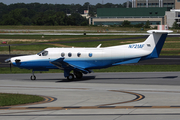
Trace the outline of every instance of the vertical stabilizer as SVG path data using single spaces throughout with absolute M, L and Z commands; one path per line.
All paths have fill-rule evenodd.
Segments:
M 166 39 L 168 33 L 172 32 L 173 31 L 165 30 L 151 30 L 146 32 L 150 33 L 150 36 L 143 42 L 144 44 L 144 48 L 142 49 L 149 51 L 150 53 L 149 55 L 143 58 L 144 59 L 156 58 L 160 56 L 159 55 Z

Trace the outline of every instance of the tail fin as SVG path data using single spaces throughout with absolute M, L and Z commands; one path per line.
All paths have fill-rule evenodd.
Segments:
M 150 36 L 143 42 L 144 46 L 143 49 L 151 52 L 150 53 L 150 54 L 142 59 L 146 59 L 155 58 L 159 57 L 159 55 L 166 39 L 168 33 L 172 32 L 173 31 L 165 30 L 150 30 L 146 32 L 150 33 Z

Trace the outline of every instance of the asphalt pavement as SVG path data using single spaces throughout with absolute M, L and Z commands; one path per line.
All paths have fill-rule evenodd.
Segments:
M 17 106 L 12 106 L 0 107 L 0 118 L 3 120 L 47 120 L 51 119 L 52 120 L 62 119 L 63 120 L 107 120 L 140 120 L 138 119 L 147 120 L 178 120 L 180 116 L 180 102 L 179 104 L 180 96 L 180 81 L 179 83 L 180 72 L 138 72 L 140 73 L 132 72 L 129 73 L 124 72 L 120 73 L 94 73 L 86 75 L 82 80 L 77 80 L 69 82 L 65 80 L 62 73 L 58 74 L 58 73 L 37 74 L 37 80 L 32 82 L 29 78 L 30 74 L 0 74 L 0 91 L 4 93 L 15 93 L 28 94 L 39 95 L 44 96 L 50 98 L 50 101 L 44 102 L 37 104 L 32 104 Z

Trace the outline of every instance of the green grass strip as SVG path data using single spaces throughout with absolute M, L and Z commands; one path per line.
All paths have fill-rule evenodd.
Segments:
M 6 106 L 17 105 L 31 103 L 39 102 L 44 100 L 44 98 L 39 96 L 33 95 L 16 94 L 4 93 L 0 93 L 0 106 Z

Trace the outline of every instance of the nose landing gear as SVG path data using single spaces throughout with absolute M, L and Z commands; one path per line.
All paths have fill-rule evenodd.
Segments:
M 32 80 L 36 80 L 36 76 L 34 75 L 34 71 L 32 71 L 32 74 L 30 78 Z

